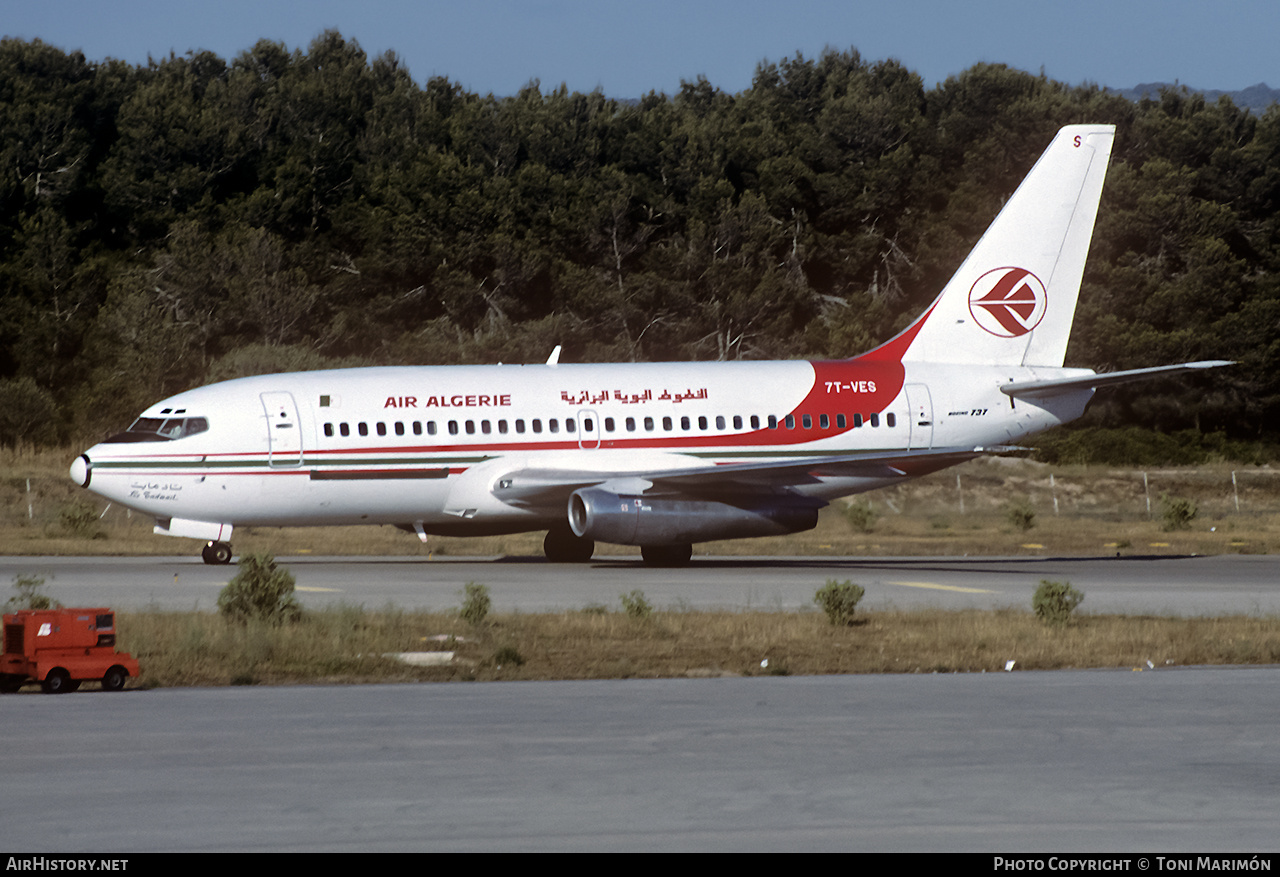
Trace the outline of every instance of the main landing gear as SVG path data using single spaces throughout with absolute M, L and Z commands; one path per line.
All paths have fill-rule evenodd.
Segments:
M 692 555 L 692 544 L 685 543 L 671 545 L 641 546 L 641 555 L 646 565 L 658 567 L 681 567 L 686 566 L 690 563 Z
M 544 540 L 544 554 L 549 561 L 557 563 L 585 563 L 591 560 L 594 550 L 594 541 L 587 538 L 576 536 L 568 526 L 561 526 L 549 530 Z M 693 546 L 689 543 L 670 545 L 653 545 L 641 547 L 641 555 L 646 565 L 653 567 L 686 567 L 691 561 Z
M 563 524 L 548 531 L 543 547 L 546 558 L 551 562 L 564 563 L 585 563 L 591 560 L 595 545 L 593 540 L 577 536 L 567 525 Z
M 205 563 L 211 565 L 225 565 L 229 563 L 232 557 L 232 549 L 229 543 L 221 542 L 209 542 L 202 551 L 202 558 Z

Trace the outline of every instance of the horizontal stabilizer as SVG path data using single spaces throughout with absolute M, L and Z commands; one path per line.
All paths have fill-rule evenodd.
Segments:
M 1192 371 L 1196 371 L 1233 365 L 1231 361 L 1212 360 L 1114 372 L 1040 381 L 1022 381 L 1005 384 L 1000 387 L 1001 392 L 1013 397 L 1029 397 L 1051 395 L 1071 390 L 1088 389 Z

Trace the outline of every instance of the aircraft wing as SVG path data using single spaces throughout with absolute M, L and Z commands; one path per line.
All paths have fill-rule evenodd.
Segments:
M 1186 372 L 1210 369 L 1234 364 L 1234 362 L 1213 360 L 1184 363 L 1180 364 L 1040 381 L 1024 381 L 1005 384 L 998 388 L 1005 394 L 1013 397 L 1044 396 L 1077 389 L 1088 389 Z
M 777 493 L 793 487 L 816 482 L 821 477 L 856 477 L 872 479 L 887 479 L 923 475 L 985 454 L 1007 449 L 998 447 L 962 447 L 943 449 L 843 454 L 755 462 L 710 464 L 659 470 L 620 470 L 612 471 L 528 468 L 511 472 L 503 477 L 494 490 L 495 496 L 513 505 L 530 506 L 559 505 L 576 489 L 607 484 L 622 492 L 650 495 L 677 494 L 707 498 Z

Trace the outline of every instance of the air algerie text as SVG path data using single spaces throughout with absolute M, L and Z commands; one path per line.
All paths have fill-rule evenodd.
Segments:
M 410 396 L 397 396 L 387 397 L 384 408 L 420 408 L 438 407 L 442 408 L 481 407 L 504 407 L 512 405 L 510 394 L 500 394 L 494 395 L 478 394 L 474 395 L 429 396 L 420 403 L 418 397 Z

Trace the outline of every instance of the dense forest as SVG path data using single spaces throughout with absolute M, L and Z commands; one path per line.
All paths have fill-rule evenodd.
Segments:
M 1237 359 L 1242 364 L 1207 377 L 1106 393 L 1088 414 L 1089 423 L 1275 441 L 1280 432 L 1280 106 L 1259 115 L 1175 89 L 1135 103 L 1095 86 L 1073 87 L 998 65 L 978 65 L 930 89 L 897 61 L 866 61 L 854 50 L 759 64 L 750 89 L 728 95 L 703 78 L 630 102 L 530 84 L 512 97 L 479 96 L 439 77 L 418 85 L 392 52 L 370 60 L 355 41 L 327 31 L 302 52 L 265 40 L 229 61 L 207 52 L 158 59 L 139 67 L 21 40 L 0 41 L 0 443 L 81 440 L 120 427 L 157 398 L 205 382 L 259 372 L 364 364 L 542 361 L 555 343 L 565 345 L 564 361 L 837 357 L 854 355 L 893 335 L 932 299 L 1061 124 L 1114 122 L 1118 134 L 1067 364 L 1107 370 L 1206 358 Z

